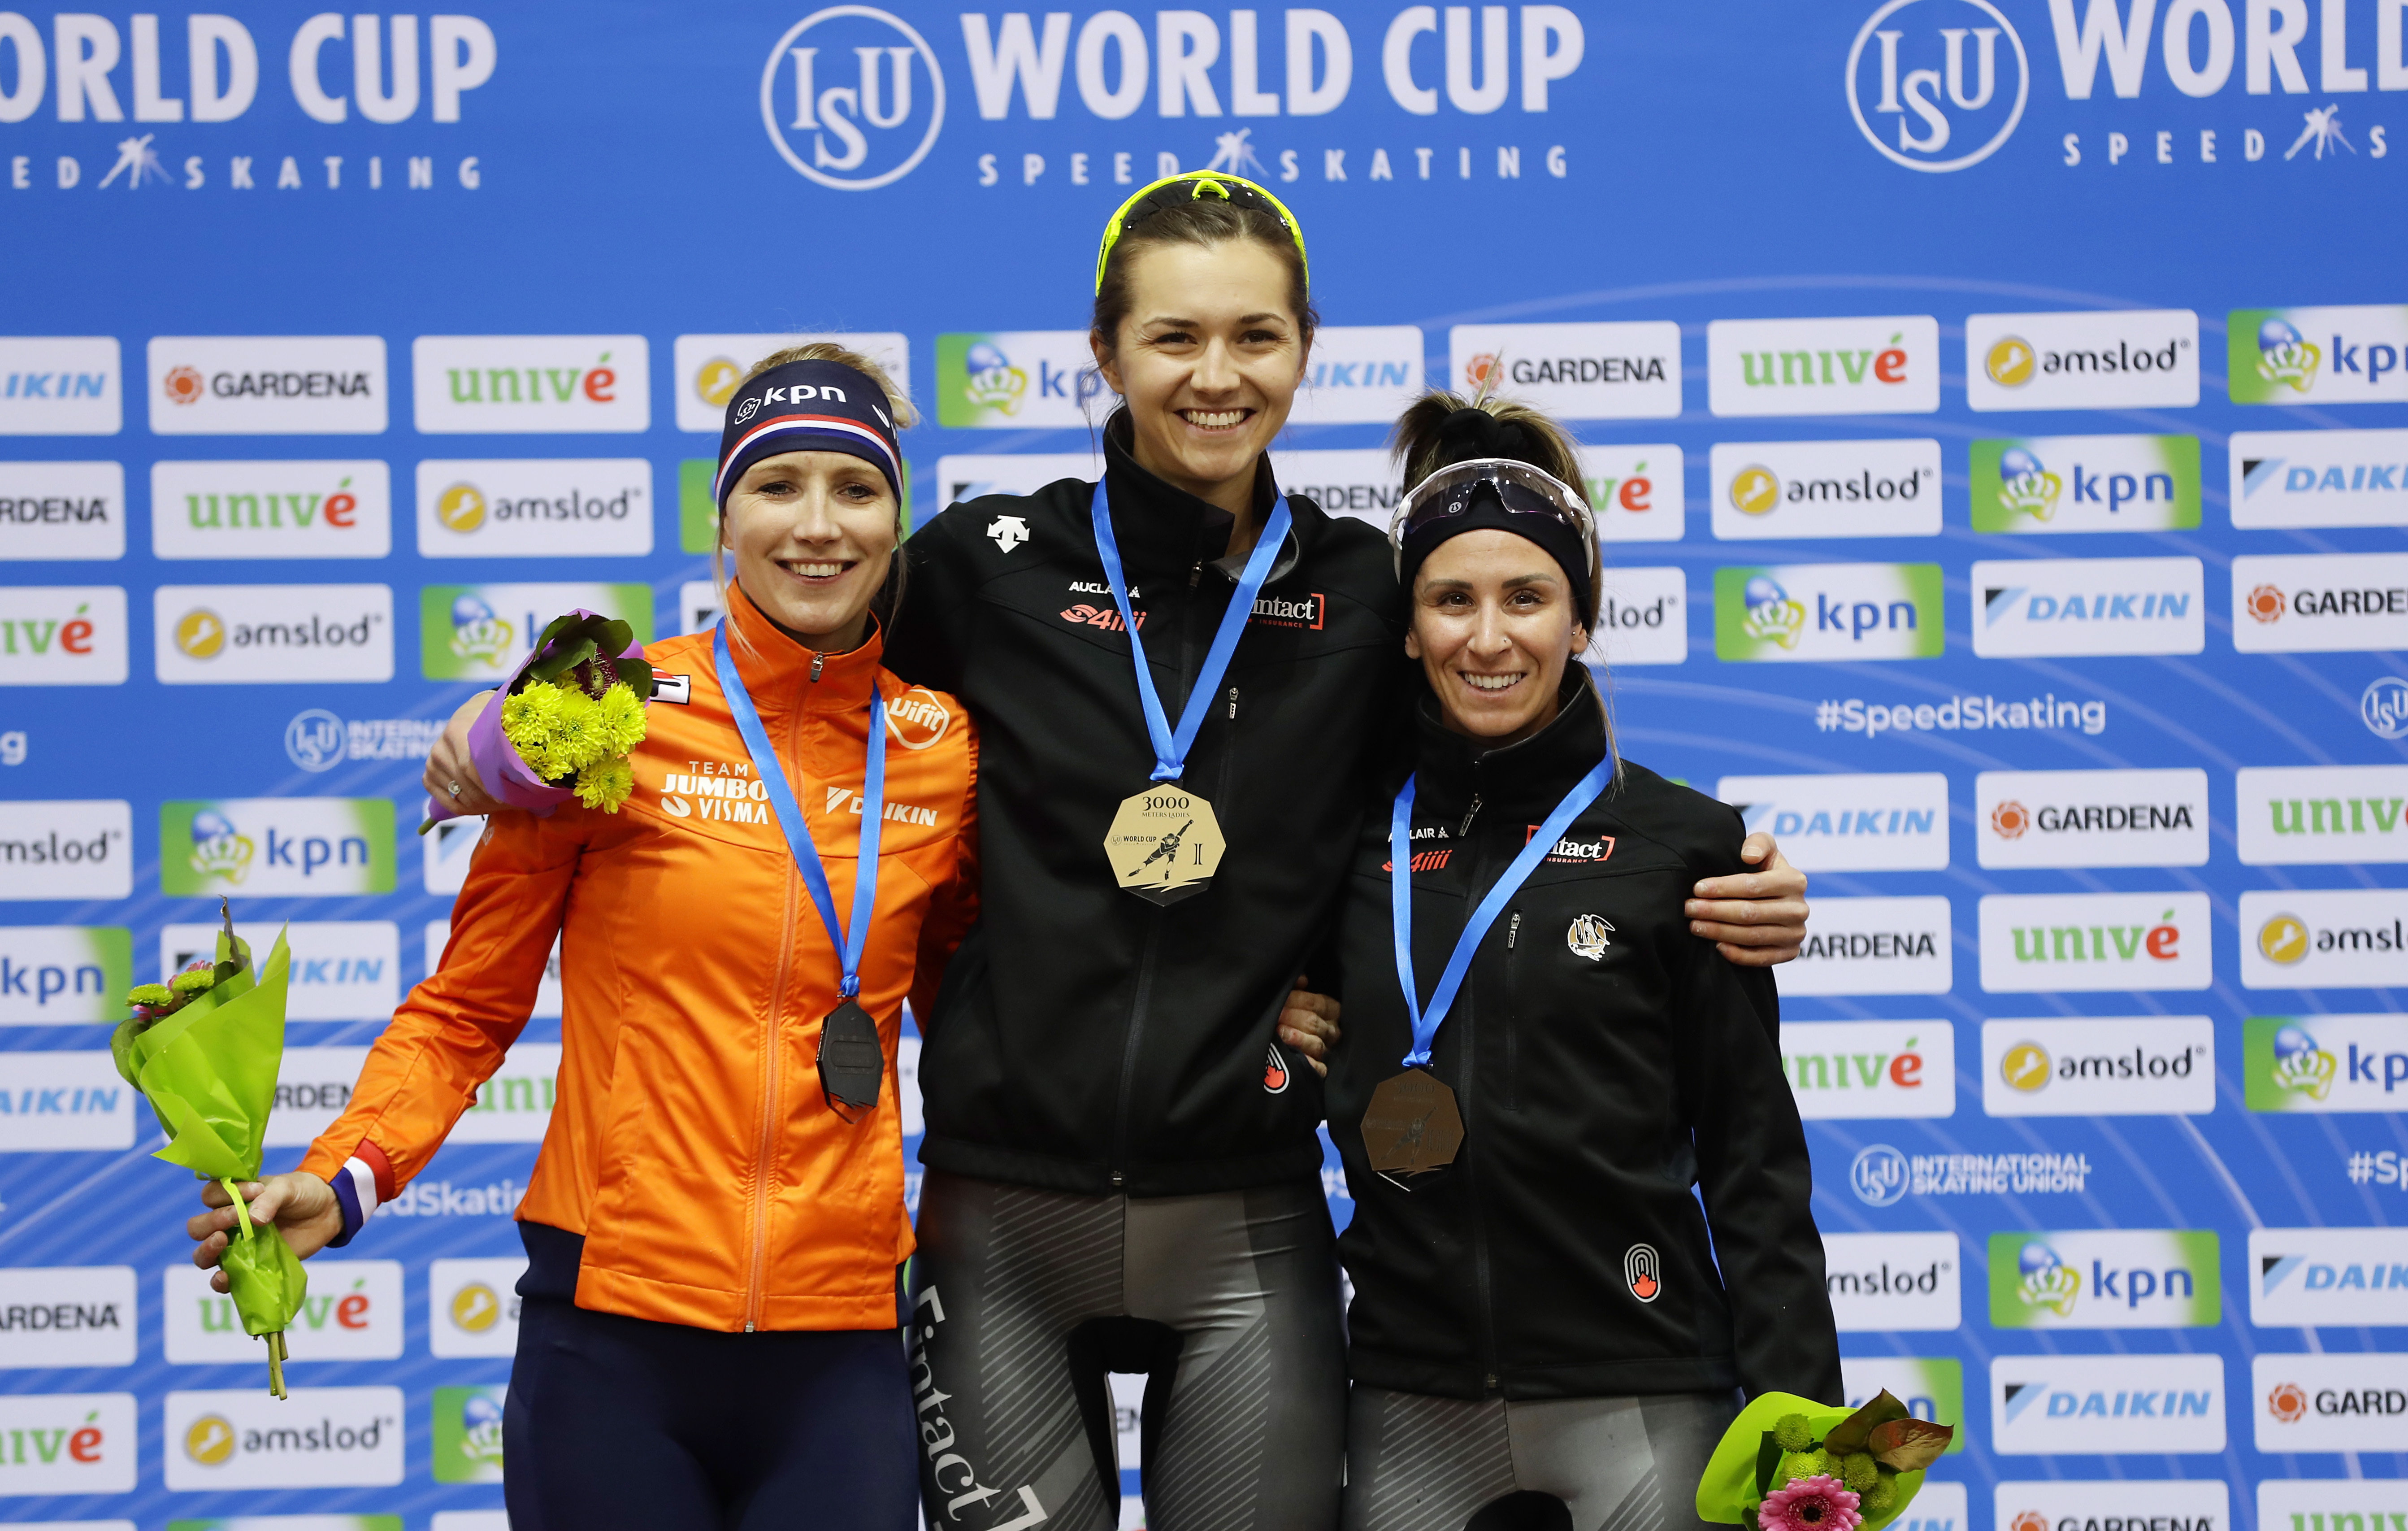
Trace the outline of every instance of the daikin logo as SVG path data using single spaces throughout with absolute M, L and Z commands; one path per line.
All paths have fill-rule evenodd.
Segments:
M 1985 0 L 1887 0 L 1859 28 L 1847 63 L 1846 82 L 1850 109 L 1865 139 L 1891 162 L 1917 171 L 1942 173 L 1960 170 L 1988 158 L 2012 136 L 2023 114 L 2029 89 L 2029 66 L 2020 36 L 2003 13 Z

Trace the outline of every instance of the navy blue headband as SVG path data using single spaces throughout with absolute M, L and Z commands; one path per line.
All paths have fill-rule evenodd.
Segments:
M 902 498 L 902 469 L 889 403 L 882 388 L 866 374 L 840 362 L 808 359 L 785 364 L 745 383 L 728 402 L 712 496 L 721 508 L 747 468 L 759 459 L 790 452 L 832 451 L 858 456 L 879 469 L 900 504 Z

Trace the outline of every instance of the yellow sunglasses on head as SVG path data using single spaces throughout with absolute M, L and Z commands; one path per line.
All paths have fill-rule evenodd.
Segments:
M 1109 255 L 1123 234 L 1148 216 L 1179 200 L 1198 200 L 1213 197 L 1242 207 L 1255 207 L 1273 215 L 1293 239 L 1309 278 L 1309 260 L 1299 224 L 1292 213 L 1268 190 L 1244 178 L 1217 171 L 1203 170 L 1165 177 L 1139 190 L 1120 206 L 1104 230 L 1096 266 L 1096 289 L 1099 294 Z M 1188 189 L 1183 198 L 1170 189 L 1185 185 Z

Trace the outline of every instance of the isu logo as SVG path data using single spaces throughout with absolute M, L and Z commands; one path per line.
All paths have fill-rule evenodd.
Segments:
M 1268 1047 L 1266 1066 L 1263 1077 L 1263 1087 L 1268 1093 L 1277 1094 L 1284 1091 L 1290 1083 L 1291 1072 L 1275 1044 Z
M 2020 802 L 2007 801 L 1995 805 L 1989 816 L 1989 823 L 1994 832 L 2002 839 L 2013 840 L 2019 838 L 2030 826 L 2030 814 Z
M 1661 1293 L 1660 1258 L 1656 1249 L 1649 1243 L 1633 1244 L 1627 1249 L 1624 1261 L 1626 1283 L 1632 1295 L 1643 1304 L 1652 1304 Z
M 2261 585 L 2253 588 L 2246 599 L 2245 607 L 2252 618 L 2262 624 L 2271 624 L 2281 619 L 2285 614 L 2286 603 L 2283 591 L 2272 585 Z
M 2294 1423 L 2303 1417 L 2307 1410 L 2308 1399 L 2303 1390 L 2297 1383 L 2286 1382 L 2275 1386 L 2270 1393 L 2267 1400 L 2269 1410 L 2276 1421 L 2286 1423 Z
M 196 369 L 189 366 L 179 366 L 170 369 L 163 379 L 163 389 L 168 400 L 179 405 L 189 405 L 198 401 L 203 397 L 204 387 L 202 376 Z

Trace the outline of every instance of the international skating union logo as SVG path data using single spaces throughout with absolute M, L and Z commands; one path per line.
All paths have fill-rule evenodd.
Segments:
M 1860 1150 L 1851 1164 L 1850 1186 L 1860 1200 L 1873 1206 L 1890 1206 L 1904 1198 L 1909 1187 L 1909 1164 L 1903 1153 L 1889 1145 L 1874 1144 Z
M 765 126 L 781 156 L 798 173 L 832 190 L 867 191 L 888 185 L 914 169 L 932 149 L 940 132 L 945 109 L 944 79 L 935 52 L 918 31 L 893 14 L 865 5 L 838 5 L 816 11 L 788 29 L 771 49 L 761 77 L 760 108 Z
M 1950 172 L 1965 168 L 1991 156 L 2012 136 L 2026 108 L 2030 73 L 2023 44 L 2014 26 L 1990 0 L 1887 0 L 1862 24 L 1848 57 L 1845 86 L 1853 117 L 1868 142 L 1893 163 L 1923 172 Z

